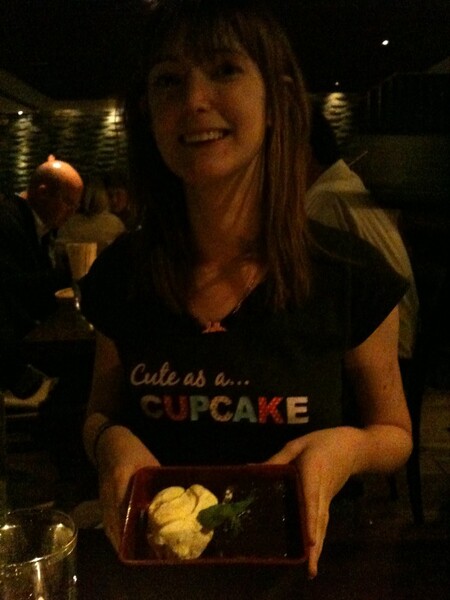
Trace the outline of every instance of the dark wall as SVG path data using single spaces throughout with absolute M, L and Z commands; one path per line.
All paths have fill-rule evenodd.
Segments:
M 126 143 L 120 113 L 112 109 L 96 110 L 83 109 L 82 105 L 80 109 L 62 109 L 51 112 L 31 112 L 27 114 L 0 114 L 0 191 L 20 191 L 26 187 L 29 176 L 36 166 L 45 161 L 49 154 L 53 154 L 58 158 L 71 163 L 78 169 L 82 176 L 100 173 L 113 168 L 126 169 Z

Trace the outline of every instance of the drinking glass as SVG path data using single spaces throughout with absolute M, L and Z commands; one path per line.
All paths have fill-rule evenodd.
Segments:
M 66 245 L 66 250 L 72 275 L 72 287 L 74 292 L 75 302 L 75 307 L 79 312 L 80 306 L 80 290 L 77 282 L 85 275 L 86 275 L 96 258 L 98 249 L 96 242 L 68 242 Z
M 60 511 L 49 509 L 19 509 L 7 513 L 5 523 L 0 529 L 0 599 L 5 600 L 76 600 L 76 555 L 77 529 L 71 517 Z
M 66 245 L 66 249 L 72 274 L 72 278 L 76 282 L 84 276 L 89 270 L 97 256 L 97 242 L 68 242 Z

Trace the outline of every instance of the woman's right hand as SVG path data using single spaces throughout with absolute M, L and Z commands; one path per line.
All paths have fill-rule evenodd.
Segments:
M 160 466 L 159 462 L 153 455 L 131 431 L 124 427 L 118 425 L 110 428 L 103 433 L 97 447 L 97 460 L 99 476 L 99 493 L 103 514 L 103 521 L 104 529 L 114 548 L 118 552 L 122 535 L 127 506 L 128 489 L 131 477 L 141 468 L 151 466 Z
M 126 512 L 127 491 L 131 477 L 141 468 L 151 466 L 160 466 L 159 462 L 146 447 L 128 428 L 115 424 L 110 426 L 123 409 L 122 402 L 123 370 L 119 354 L 114 341 L 97 331 L 96 338 L 96 350 L 91 391 L 88 404 L 87 415 L 83 428 L 83 437 L 86 451 L 93 463 L 97 466 L 99 477 L 99 492 L 103 513 L 103 522 L 106 534 L 111 541 L 115 549 L 119 549 Z

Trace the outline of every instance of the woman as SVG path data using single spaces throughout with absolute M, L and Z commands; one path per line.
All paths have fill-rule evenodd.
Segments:
M 315 576 L 326 530 L 330 502 L 350 476 L 367 470 L 392 471 L 405 463 L 411 448 L 410 426 L 397 361 L 398 316 L 396 306 L 407 286 L 371 247 L 349 235 L 307 222 L 303 207 L 309 115 L 307 96 L 296 61 L 284 34 L 259 2 L 222 2 L 218 0 L 168 0 L 151 4 L 144 36 L 143 57 L 136 87 L 127 104 L 131 173 L 143 227 L 106 250 L 82 283 L 83 310 L 99 332 L 94 377 L 84 434 L 86 449 L 98 468 L 106 532 L 116 548 L 120 540 L 125 492 L 131 476 L 140 467 L 162 464 L 291 463 L 298 468 L 303 490 L 303 525 L 310 577 Z M 358 429 L 342 423 L 342 364 L 352 378 L 360 404 L 363 426 Z
M 118 216 L 112 213 L 109 208 L 109 200 L 106 188 L 100 177 L 92 177 L 87 180 L 81 202 L 80 208 L 58 231 L 58 241 L 63 244 L 69 242 L 96 242 L 100 252 L 115 239 L 120 235 L 125 232 L 125 226 Z

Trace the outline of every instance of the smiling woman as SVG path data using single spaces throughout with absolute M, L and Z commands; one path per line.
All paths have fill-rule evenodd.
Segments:
M 149 115 L 155 138 L 163 159 L 170 169 L 188 185 L 209 184 L 216 186 L 219 178 L 227 177 L 232 178 L 245 171 L 258 165 L 262 150 L 266 126 L 265 103 L 265 87 L 258 67 L 241 47 L 215 49 L 213 54 L 202 58 L 187 54 L 186 39 L 182 39 L 178 47 L 170 48 L 170 55 L 153 65 L 149 74 L 149 92 L 148 97 Z M 167 52 L 163 47 L 162 56 Z
M 315 576 L 327 526 L 330 502 L 351 476 L 366 471 L 391 471 L 407 460 L 411 445 L 410 426 L 397 359 L 398 316 L 396 306 L 407 286 L 371 246 L 346 233 L 308 222 L 304 207 L 310 113 L 309 98 L 296 57 L 276 18 L 261 0 L 160 0 L 147 2 L 143 20 L 143 52 L 126 105 L 131 181 L 142 227 L 107 247 L 80 284 L 83 312 L 98 331 L 95 372 L 84 431 L 85 447 L 98 468 L 106 531 L 114 546 L 119 548 L 129 478 L 141 467 L 164 465 L 291 463 L 296 466 L 302 492 L 302 528 L 309 576 Z M 355 388 L 361 411 L 361 427 L 350 426 L 343 418 L 343 369 Z

